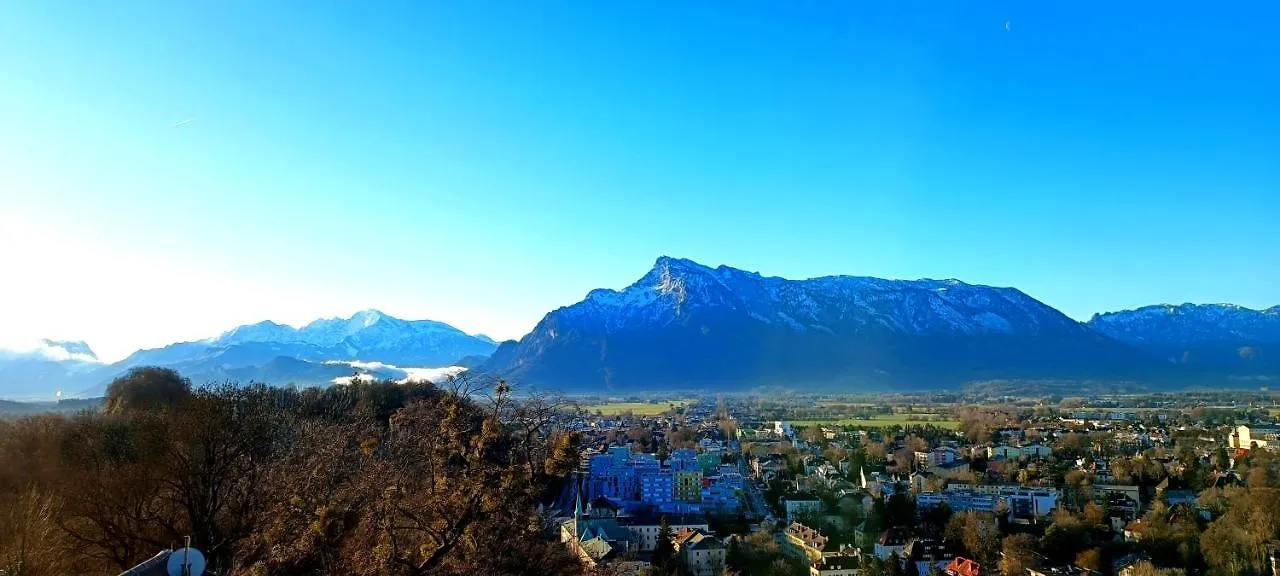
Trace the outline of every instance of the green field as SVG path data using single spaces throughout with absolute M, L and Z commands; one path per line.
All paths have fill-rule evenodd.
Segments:
M 882 414 L 874 416 L 871 420 L 856 418 L 826 419 L 800 420 L 792 421 L 792 425 L 798 427 L 833 424 L 839 426 L 884 427 L 894 426 L 931 425 L 937 427 L 955 429 L 959 427 L 959 421 L 947 418 L 941 419 L 935 416 L 899 414 Z M 931 418 L 927 421 L 922 421 L 918 418 Z
M 674 400 L 653 403 L 641 402 L 613 402 L 601 404 L 584 405 L 580 407 L 592 415 L 598 412 L 604 415 L 617 415 L 629 411 L 636 416 L 653 416 L 662 414 L 672 409 L 689 404 L 690 400 Z

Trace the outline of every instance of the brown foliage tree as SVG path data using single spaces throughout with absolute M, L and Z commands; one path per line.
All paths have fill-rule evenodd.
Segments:
M 1027 574 L 1027 569 L 1035 566 L 1036 543 L 1034 538 L 1027 534 L 1016 534 L 1007 537 L 1002 541 L 1001 554 L 999 565 L 1001 572 L 1007 576 L 1021 576 Z
M 104 412 L 111 414 L 118 414 L 128 410 L 145 410 L 176 407 L 185 401 L 190 395 L 191 383 L 176 371 L 168 368 L 150 367 L 138 367 L 130 369 L 125 375 L 112 381 L 107 388 Z

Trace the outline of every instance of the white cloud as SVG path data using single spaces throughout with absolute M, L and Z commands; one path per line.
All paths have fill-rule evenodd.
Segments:
M 328 365 L 348 365 L 355 369 L 370 371 L 385 370 L 399 370 L 396 366 L 375 361 L 368 362 L 364 361 L 345 361 L 331 360 L 324 363 Z
M 0 341 L 0 350 L 2 350 L 21 355 L 33 355 L 56 361 L 67 361 L 71 360 L 98 364 L 99 360 L 90 355 L 79 353 L 73 353 L 60 346 L 51 346 L 40 340 L 15 340 L 11 341 Z
M 406 368 L 402 369 L 406 372 L 406 378 L 400 381 L 401 383 L 412 382 L 439 382 L 444 380 L 451 376 L 456 376 L 466 371 L 466 368 L 459 366 L 451 366 L 440 368 Z
M 404 377 L 395 381 L 403 385 L 410 382 L 440 382 L 466 371 L 466 367 L 454 366 L 438 368 L 403 367 L 377 362 L 353 361 L 327 361 L 326 364 L 333 365 L 348 365 L 355 369 L 365 371 L 357 375 L 337 377 L 331 381 L 335 384 L 345 385 L 350 383 L 354 380 L 370 383 L 379 377 L 368 371 L 399 372 L 404 373 Z

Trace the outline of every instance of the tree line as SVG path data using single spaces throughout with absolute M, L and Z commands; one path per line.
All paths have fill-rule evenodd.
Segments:
M 116 574 L 187 538 L 208 557 L 210 572 L 217 575 L 366 574 L 575 574 L 580 567 L 564 546 L 548 538 L 536 504 L 577 466 L 576 438 L 554 430 L 556 403 L 543 398 L 514 398 L 505 382 L 483 386 L 464 378 L 445 385 L 366 383 L 306 390 L 225 384 L 195 387 L 171 369 L 139 368 L 111 383 L 103 410 L 33 416 L 0 424 L 0 575 Z

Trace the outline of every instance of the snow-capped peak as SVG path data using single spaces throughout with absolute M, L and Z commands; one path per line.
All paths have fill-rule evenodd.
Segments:
M 606 331 L 638 323 L 674 321 L 696 310 L 710 308 L 732 310 L 761 322 L 782 324 L 801 331 L 814 330 L 829 332 L 874 324 L 895 331 L 920 334 L 935 332 L 976 333 L 1009 333 L 1022 330 L 1036 332 L 1047 328 L 1081 330 L 1079 324 L 1014 289 L 971 285 L 954 279 L 902 281 L 852 276 L 828 276 L 802 280 L 790 280 L 722 266 L 713 269 L 686 259 L 662 256 L 640 280 L 620 291 L 605 289 L 592 290 L 583 303 L 562 310 L 564 315 L 604 324 Z
M 298 330 L 290 326 L 281 324 L 269 320 L 265 320 L 260 322 L 236 327 L 224 333 L 214 340 L 217 344 L 224 345 L 238 344 L 249 342 L 297 342 L 303 340 Z
M 349 320 L 349 324 L 353 326 L 358 326 L 366 328 L 375 324 L 382 320 L 385 316 L 383 313 L 375 309 L 367 309 L 355 313 Z
M 30 357 L 61 362 L 100 363 L 101 362 L 89 346 L 84 341 L 61 341 L 49 339 L 40 339 L 32 342 L 20 342 L 3 350 L 10 355 L 22 357 Z

